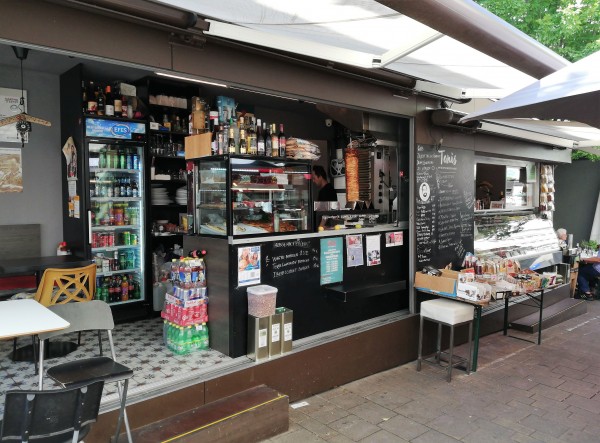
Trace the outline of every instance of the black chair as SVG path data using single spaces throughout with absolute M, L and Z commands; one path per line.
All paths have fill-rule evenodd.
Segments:
M 59 305 L 53 305 L 48 308 L 71 324 L 67 329 L 38 334 L 39 340 L 39 390 L 43 389 L 44 363 L 44 343 L 49 338 L 68 333 L 91 330 L 106 331 L 108 338 L 112 358 L 101 356 L 80 359 L 53 366 L 47 370 L 47 375 L 52 379 L 63 386 L 71 386 L 77 384 L 100 380 L 107 382 L 116 382 L 120 401 L 120 409 L 114 441 L 117 443 L 122 424 L 124 421 L 128 440 L 132 443 L 132 438 L 125 407 L 129 379 L 133 376 L 133 370 L 117 362 L 112 334 L 114 323 L 111 308 L 103 301 L 95 300 L 83 303 L 70 303 Z
M 38 443 L 56 443 L 79 442 L 88 434 L 91 424 L 97 420 L 104 383 L 102 380 L 90 384 L 61 389 L 45 391 L 31 391 L 15 390 L 7 391 L 3 419 L 0 423 L 0 441 L 17 443 L 32 441 Z

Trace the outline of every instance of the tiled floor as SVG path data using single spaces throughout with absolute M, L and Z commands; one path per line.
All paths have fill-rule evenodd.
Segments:
M 468 376 L 460 371 L 455 372 L 451 383 L 447 383 L 438 368 L 427 365 L 418 373 L 414 362 L 362 379 L 306 399 L 307 405 L 296 409 L 290 407 L 290 431 L 271 439 L 269 443 L 357 442 L 468 443 L 507 442 L 576 442 L 587 443 L 600 442 L 600 300 L 588 303 L 588 313 L 544 330 L 542 346 L 496 334 L 481 338 L 478 372 Z
M 134 369 L 134 375 L 129 385 L 128 398 L 132 398 L 138 393 L 164 387 L 174 380 L 182 380 L 214 368 L 218 365 L 229 363 L 232 359 L 214 350 L 200 351 L 184 356 L 175 355 L 164 346 L 162 337 L 163 323 L 159 317 L 115 326 L 113 334 L 118 361 Z M 10 358 L 12 354 L 12 340 L 0 341 L 0 418 L 3 412 L 5 392 L 10 389 L 37 389 L 37 378 L 34 374 L 34 366 L 32 362 L 13 362 Z M 65 357 L 47 360 L 44 364 L 46 368 L 69 360 L 97 355 L 98 351 L 97 335 L 89 331 L 83 335 L 81 348 Z M 105 384 L 105 395 L 102 402 L 116 400 L 116 383 Z M 77 341 L 76 333 L 55 339 L 60 340 Z M 18 342 L 18 346 L 26 345 L 32 342 L 29 337 L 21 337 Z M 104 333 L 103 348 L 105 355 L 110 352 L 107 337 Z M 54 383 L 46 378 L 44 382 L 44 388 L 53 388 Z

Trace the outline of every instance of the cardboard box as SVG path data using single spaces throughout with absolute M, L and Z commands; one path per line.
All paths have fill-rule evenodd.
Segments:
M 206 132 L 207 133 L 193 135 L 185 137 L 185 159 L 191 159 L 211 155 L 211 141 L 212 135 L 210 132 Z
M 444 293 L 446 295 L 456 296 L 457 280 L 458 272 L 449 270 L 440 270 L 443 274 L 440 276 L 434 276 L 418 272 L 415 274 L 414 287 L 417 289 L 422 289 L 434 292 Z

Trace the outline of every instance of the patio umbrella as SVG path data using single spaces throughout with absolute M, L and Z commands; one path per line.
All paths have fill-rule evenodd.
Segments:
M 595 127 L 600 129 L 600 76 L 597 72 L 600 68 L 600 50 L 527 86 L 478 111 L 463 117 L 459 122 L 486 119 L 525 118 L 535 118 L 545 120 L 555 119 L 575 121 Z

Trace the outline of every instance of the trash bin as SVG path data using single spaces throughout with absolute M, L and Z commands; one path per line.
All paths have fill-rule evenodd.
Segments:
M 277 313 L 276 309 L 276 313 L 270 316 L 269 327 L 269 337 L 268 337 L 269 355 L 270 357 L 279 356 L 282 352 L 282 313 Z
M 262 317 L 256 317 L 252 315 L 248 315 L 248 329 L 247 356 L 256 361 L 262 360 L 269 357 L 269 334 L 270 316 Z
M 284 307 L 280 307 L 276 309 L 276 314 L 281 315 L 281 352 L 284 353 L 292 351 L 293 333 L 293 310 Z

